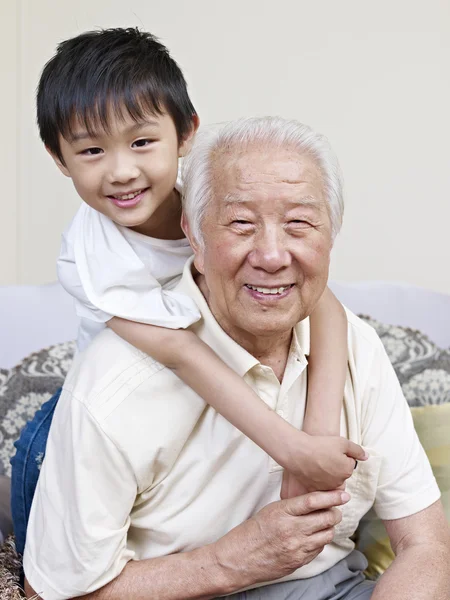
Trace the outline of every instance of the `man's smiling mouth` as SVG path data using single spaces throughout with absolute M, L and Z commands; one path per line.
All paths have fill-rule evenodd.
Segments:
M 293 283 L 286 286 L 272 287 L 267 287 L 255 286 L 248 284 L 244 284 L 248 289 L 267 295 L 274 295 L 281 294 L 292 287 L 293 287 Z

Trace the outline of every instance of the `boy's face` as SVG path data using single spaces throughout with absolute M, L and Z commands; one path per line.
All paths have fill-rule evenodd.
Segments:
M 74 185 L 82 200 L 120 225 L 133 228 L 142 233 L 159 237 L 179 237 L 179 197 L 174 188 L 176 182 L 179 157 L 184 155 L 198 124 L 197 118 L 193 120 L 192 134 L 179 145 L 175 126 L 171 117 L 167 114 L 159 115 L 150 114 L 141 122 L 136 123 L 128 114 L 121 119 L 111 116 L 108 132 L 100 130 L 90 135 L 81 123 L 75 124 L 72 137 L 68 140 L 60 136 L 60 148 L 65 164 L 53 157 L 61 171 L 73 180 Z M 174 218 L 178 222 L 173 226 Z

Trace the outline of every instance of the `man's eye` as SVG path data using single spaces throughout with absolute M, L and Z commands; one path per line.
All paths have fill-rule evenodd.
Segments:
M 239 227 L 242 229 L 248 229 L 252 227 L 253 227 L 253 223 L 247 220 L 243 219 L 236 219 L 232 221 L 231 224 L 232 225 Z
M 147 139 L 140 139 L 133 142 L 132 147 L 139 147 L 137 148 L 145 147 L 153 143 L 154 141 L 155 140 L 145 138 Z
M 93 148 L 89 148 L 80 152 L 81 155 L 92 156 L 97 155 L 103 152 L 102 148 L 94 147 Z
M 308 226 L 311 224 L 305 220 L 301 220 L 300 219 L 296 220 L 292 220 L 287 223 L 296 226 Z

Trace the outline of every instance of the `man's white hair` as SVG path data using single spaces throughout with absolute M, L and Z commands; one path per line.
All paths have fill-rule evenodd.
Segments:
M 251 147 L 261 147 L 269 152 L 275 148 L 295 149 L 300 155 L 306 155 L 312 158 L 320 170 L 329 210 L 333 240 L 341 228 L 344 208 L 342 177 L 338 161 L 327 140 L 324 136 L 313 131 L 310 127 L 294 120 L 288 120 L 278 117 L 250 117 L 202 128 L 197 135 L 190 151 L 184 160 L 183 167 L 183 208 L 193 236 L 199 244 L 203 246 L 203 238 L 201 229 L 202 221 L 213 193 L 213 166 L 218 166 L 215 162 L 220 156 L 227 157 L 235 151 L 240 153 Z

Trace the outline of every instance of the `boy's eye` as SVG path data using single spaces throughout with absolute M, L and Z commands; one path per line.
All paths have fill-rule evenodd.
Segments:
M 146 147 L 146 146 L 151 144 L 154 140 L 149 139 L 145 138 L 147 139 L 140 139 L 133 142 L 132 146 L 140 148 L 141 147 Z
M 93 148 L 89 148 L 82 151 L 81 152 L 80 154 L 90 156 L 98 155 L 104 151 L 100 148 L 96 147 L 91 147 Z

